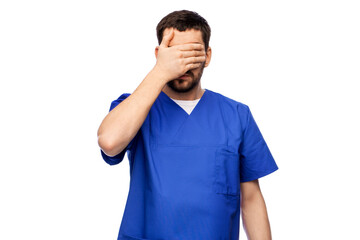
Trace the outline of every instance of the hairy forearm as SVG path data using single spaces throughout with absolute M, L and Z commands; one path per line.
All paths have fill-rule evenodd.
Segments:
M 247 199 L 242 199 L 241 206 L 241 210 L 243 225 L 245 231 L 249 240 L 271 240 L 271 232 L 270 225 L 267 213 L 267 211 L 264 199 L 260 191 L 259 192 Z
M 102 122 L 98 130 L 98 141 L 99 145 L 108 156 L 113 156 L 121 152 L 129 143 L 133 139 L 145 120 L 151 107 L 160 93 L 166 82 L 163 78 L 160 72 L 155 69 L 153 69 L 145 78 L 131 95 L 124 100 L 111 111 L 107 115 Z

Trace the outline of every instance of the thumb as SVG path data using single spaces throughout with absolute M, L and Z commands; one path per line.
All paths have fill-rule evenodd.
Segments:
M 174 30 L 172 27 L 169 32 L 164 36 L 163 37 L 162 41 L 160 45 L 161 46 L 165 47 L 169 47 L 169 44 L 172 39 L 173 39 L 174 35 Z

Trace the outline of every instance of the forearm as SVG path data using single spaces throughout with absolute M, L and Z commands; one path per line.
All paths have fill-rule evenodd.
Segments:
M 98 130 L 98 141 L 99 145 L 107 155 L 114 156 L 122 151 L 134 137 L 139 130 L 146 118 L 149 112 L 151 107 L 160 93 L 166 82 L 161 73 L 155 67 L 144 79 L 131 95 L 124 100 L 111 111 L 107 115 L 102 122 Z
M 195 43 L 186 44 L 169 47 L 170 42 L 174 36 L 174 32 L 172 28 L 164 37 L 160 45 L 155 51 L 157 58 L 157 62 L 155 66 L 131 95 L 125 99 L 109 112 L 102 122 L 98 130 L 98 143 L 107 156 L 114 156 L 121 152 L 130 142 L 136 135 L 146 118 L 153 104 L 167 82 L 182 75 L 191 69 L 200 67 L 205 58 L 205 53 L 203 44 Z
M 264 199 L 260 191 L 259 192 L 247 199 L 242 199 L 241 207 L 242 211 L 242 216 L 243 226 L 249 240 L 271 240 L 271 232 L 270 225 L 267 213 L 267 211 Z

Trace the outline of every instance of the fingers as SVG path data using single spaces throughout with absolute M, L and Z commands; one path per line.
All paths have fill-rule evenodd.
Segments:
M 205 52 L 204 51 L 200 51 L 192 50 L 190 51 L 183 51 L 179 54 L 181 54 L 181 57 L 185 58 L 194 57 L 205 56 Z
M 190 70 L 198 68 L 204 65 L 205 61 L 205 56 L 200 56 L 202 57 L 191 57 L 184 59 L 183 65 L 184 63 L 185 67 L 185 72 L 189 71 Z
M 203 63 L 193 63 L 186 65 L 185 70 L 186 73 L 187 71 L 201 67 Z
M 184 64 L 186 65 L 191 64 L 195 64 L 200 63 L 200 64 L 204 62 L 205 62 L 206 58 L 205 60 L 205 56 L 202 56 L 198 57 L 191 57 L 184 59 Z
M 180 57 L 185 58 L 202 57 L 201 59 L 204 59 L 200 61 L 205 61 L 205 55 L 204 45 L 194 43 L 196 44 L 187 44 L 179 45 L 177 46 L 177 50 L 180 50 Z
M 187 43 L 189 44 L 185 44 L 179 45 L 177 46 L 178 50 L 185 51 L 195 50 L 200 51 L 205 51 L 204 45 L 199 43 Z
M 173 39 L 174 35 L 174 30 L 172 27 L 169 32 L 164 36 L 163 37 L 162 41 L 160 45 L 161 46 L 165 47 L 169 47 L 169 44 L 172 39 Z

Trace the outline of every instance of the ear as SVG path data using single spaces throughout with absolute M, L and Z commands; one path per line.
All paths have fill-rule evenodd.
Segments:
M 159 47 L 158 45 L 155 49 L 155 56 L 157 59 L 159 48 Z
M 209 46 L 206 53 L 205 67 L 207 67 L 210 63 L 212 54 L 212 50 L 210 46 Z

